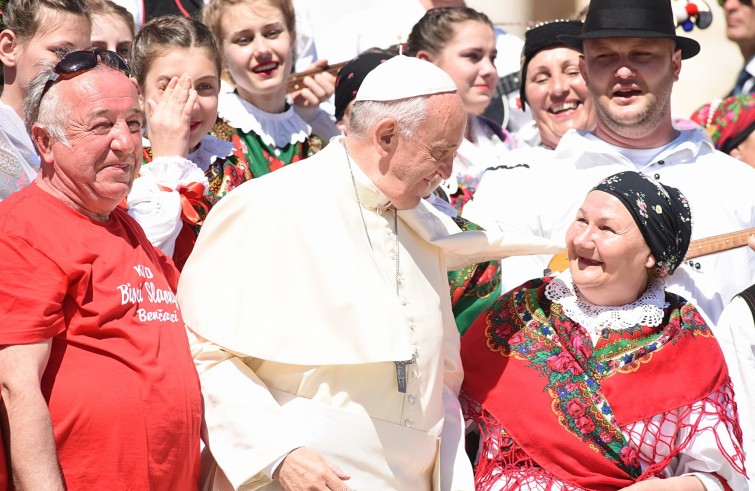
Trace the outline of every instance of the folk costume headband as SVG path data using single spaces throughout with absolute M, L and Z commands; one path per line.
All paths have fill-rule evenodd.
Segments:
M 644 174 L 631 171 L 625 171 L 606 178 L 592 190 L 602 191 L 617 197 L 627 209 L 638 226 L 656 261 L 655 270 L 661 278 L 673 273 L 682 262 L 690 245 L 692 220 L 690 207 L 685 196 L 677 189 L 663 184 Z

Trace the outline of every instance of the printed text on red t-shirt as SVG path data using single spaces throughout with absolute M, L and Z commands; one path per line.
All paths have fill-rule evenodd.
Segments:
M 148 310 L 144 308 L 139 308 L 136 312 L 139 320 L 143 322 L 152 321 L 179 322 L 178 307 L 175 295 L 170 289 L 162 289 L 157 287 L 154 282 L 148 280 L 154 279 L 154 275 L 148 266 L 141 265 L 132 266 L 139 277 L 146 279 L 142 286 L 134 286 L 129 282 L 122 284 L 117 287 L 121 294 L 121 299 L 122 305 L 131 304 L 135 304 L 144 302 L 145 292 L 148 302 L 155 304 L 163 304 L 175 306 L 172 311 L 164 310 L 160 308 L 152 310 Z

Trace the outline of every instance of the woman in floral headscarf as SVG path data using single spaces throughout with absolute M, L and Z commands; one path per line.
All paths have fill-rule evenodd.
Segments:
M 680 265 L 690 243 L 691 211 L 682 193 L 637 172 L 621 172 L 602 181 L 587 196 L 566 236 L 570 268 L 558 276 L 532 280 L 504 295 L 473 324 L 462 339 L 462 360 L 466 377 L 462 391 L 468 419 L 475 421 L 481 432 L 481 444 L 475 473 L 477 490 L 570 490 L 747 489 L 733 392 L 721 349 L 702 317 L 691 303 L 665 290 L 663 280 Z
M 705 128 L 710 136 L 712 141 L 717 149 L 755 167 L 755 117 L 755 97 L 749 94 L 729 97 L 723 100 L 716 100 L 699 108 L 690 118 Z

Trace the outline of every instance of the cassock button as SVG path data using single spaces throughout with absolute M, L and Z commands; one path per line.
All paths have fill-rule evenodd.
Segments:
M 660 180 L 661 177 L 660 174 L 656 173 L 654 176 L 654 177 L 656 180 Z
M 665 163 L 665 161 L 663 160 L 661 160 L 659 161 L 658 162 L 659 165 L 664 165 Z

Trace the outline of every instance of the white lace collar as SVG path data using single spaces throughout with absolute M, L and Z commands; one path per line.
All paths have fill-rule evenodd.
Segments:
M 270 113 L 263 111 L 234 93 L 220 93 L 219 100 L 218 115 L 231 126 L 239 129 L 246 133 L 253 132 L 258 135 L 266 145 L 276 148 L 281 148 L 291 144 L 303 142 L 311 135 L 311 127 L 300 118 L 294 111 L 292 106 L 282 113 Z
M 214 136 L 208 134 L 202 138 L 197 149 L 192 152 L 188 155 L 188 159 L 195 163 L 201 169 L 206 172 L 211 164 L 219 158 L 223 159 L 229 157 L 233 152 L 233 143 L 227 141 L 221 140 Z
M 664 309 L 667 305 L 665 298 L 665 284 L 659 280 L 651 280 L 647 289 L 639 299 L 632 303 L 620 306 L 598 306 L 590 303 L 580 296 L 578 291 L 574 285 L 569 269 L 555 277 L 546 287 L 545 292 L 546 297 L 553 302 L 561 305 L 565 314 L 592 334 L 599 334 L 606 328 L 617 330 L 629 328 L 639 324 L 651 327 L 658 326 L 663 321 Z

